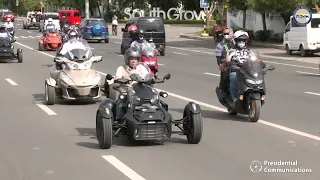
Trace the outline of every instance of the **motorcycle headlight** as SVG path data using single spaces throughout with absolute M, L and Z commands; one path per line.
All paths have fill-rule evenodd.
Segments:
M 101 80 L 101 75 L 98 73 L 97 73 L 94 78 L 93 83 L 95 84 L 99 84 Z
M 14 47 L 15 46 L 11 45 L 11 49 L 14 49 Z
M 253 85 L 257 84 L 261 84 L 263 82 L 262 78 L 261 80 L 256 80 L 246 79 L 246 82 L 250 84 L 255 84 Z
M 61 79 L 65 82 L 69 84 L 73 81 L 66 75 L 66 74 L 61 72 L 60 75 L 60 79 Z

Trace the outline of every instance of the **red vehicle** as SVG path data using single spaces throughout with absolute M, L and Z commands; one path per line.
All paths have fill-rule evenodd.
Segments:
M 41 36 L 39 42 L 39 51 L 50 50 L 55 50 L 59 49 L 62 45 L 62 41 L 60 32 L 59 32 L 55 30 L 48 30 L 45 35 Z
M 147 64 L 151 70 L 152 75 L 155 77 L 157 77 L 157 74 L 159 66 L 157 59 L 157 54 L 158 52 L 156 48 L 151 39 L 151 42 L 149 42 L 145 41 L 145 42 L 141 44 L 136 41 L 135 41 L 131 44 L 131 48 L 133 46 L 135 46 L 140 49 L 141 55 L 141 57 L 140 62 L 143 63 Z
M 79 10 L 60 10 L 56 11 L 59 13 L 59 18 L 61 22 L 63 16 L 65 16 L 67 22 L 68 22 L 72 25 L 76 25 L 81 23 L 81 14 Z
M 13 23 L 15 19 L 15 16 L 13 12 L 11 11 L 3 11 L 2 13 L 1 11 L 1 15 L 2 21 L 7 21 L 8 18 L 10 18 Z

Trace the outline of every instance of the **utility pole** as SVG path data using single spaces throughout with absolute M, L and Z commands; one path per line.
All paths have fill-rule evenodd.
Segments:
M 89 18 L 89 0 L 85 0 L 85 10 L 86 18 Z

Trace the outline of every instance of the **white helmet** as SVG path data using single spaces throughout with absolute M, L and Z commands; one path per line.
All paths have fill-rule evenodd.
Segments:
M 52 22 L 54 20 L 52 18 L 48 18 L 48 22 Z
M 237 46 L 242 49 L 245 48 L 248 42 L 249 37 L 248 33 L 242 30 L 239 30 L 235 32 L 234 35 L 234 39 L 236 46 Z
M 248 33 L 242 30 L 239 30 L 235 32 L 234 35 L 234 39 L 239 38 L 245 38 L 245 35 L 248 40 L 249 36 Z

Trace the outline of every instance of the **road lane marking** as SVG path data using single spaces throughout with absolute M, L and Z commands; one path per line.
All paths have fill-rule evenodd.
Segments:
M 103 158 L 116 168 L 125 175 L 132 180 L 147 180 L 141 176 L 130 168 L 123 163 L 115 157 L 111 155 L 105 155 L 101 157 Z
M 220 77 L 220 75 L 219 74 L 207 73 L 206 72 L 203 74 L 210 75 Z
M 10 83 L 10 84 L 14 86 L 18 85 L 18 84 L 14 82 L 14 81 L 9 78 L 7 78 L 6 81 Z
M 123 57 L 123 55 L 115 53 L 111 53 L 118 56 Z
M 280 125 L 263 120 L 259 120 L 258 123 L 259 123 L 272 127 L 288 132 L 305 137 L 316 140 L 320 141 L 320 137 L 293 129 Z M 225 112 L 227 112 L 228 111 L 224 108 L 222 108 L 212 105 L 202 102 L 198 101 L 185 97 L 169 92 L 166 91 L 168 94 L 179 99 L 181 99 L 187 101 L 192 101 L 202 106 L 220 111 Z M 20 45 L 29 48 L 27 49 L 36 50 L 32 48 L 20 43 L 15 43 Z M 37 51 L 37 52 L 41 53 L 50 57 L 54 57 L 54 56 L 43 52 Z M 98 71 L 100 74 L 105 75 L 107 74 Z M 159 91 L 164 91 L 162 90 L 155 88 Z
M 32 33 L 33 32 L 27 31 L 28 33 Z
M 191 55 L 187 54 L 176 52 L 172 52 L 175 54 L 182 55 L 189 56 Z
M 49 115 L 58 115 L 56 113 L 45 105 L 36 103 L 37 106 Z
M 300 71 L 296 71 L 297 73 L 304 74 L 313 75 L 320 76 L 320 74 L 314 73 L 304 72 Z
M 313 95 L 320 96 L 320 94 L 319 93 L 309 92 L 304 92 L 304 93 Z
M 320 68 L 310 67 L 297 65 L 291 64 L 282 63 L 270 61 L 264 61 L 262 62 L 267 62 L 268 63 L 282 65 L 294 67 L 297 67 L 309 69 L 313 69 L 317 70 Z M 262 54 L 261 56 L 263 56 Z
M 27 38 L 28 37 L 22 36 L 19 37 L 23 38 Z
M 206 52 L 197 50 L 189 49 L 182 48 L 170 46 L 165 46 L 173 49 L 183 50 L 187 51 L 196 52 L 207 54 L 216 54 L 211 52 Z

